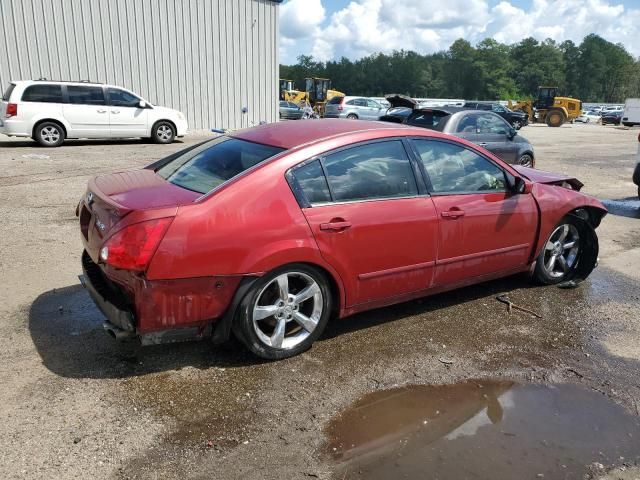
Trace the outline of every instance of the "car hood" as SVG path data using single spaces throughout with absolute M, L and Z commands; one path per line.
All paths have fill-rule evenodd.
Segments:
M 566 182 L 571 185 L 572 189 L 578 191 L 583 187 L 583 183 L 578 180 L 574 177 L 568 176 L 562 174 L 554 173 L 517 165 L 512 165 L 513 168 L 521 175 L 531 181 L 537 183 L 555 185 L 561 185 Z
M 418 102 L 410 97 L 404 95 L 398 94 L 390 94 L 385 96 L 385 98 L 389 103 L 392 108 L 399 107 L 403 107 L 413 109 L 417 106 Z

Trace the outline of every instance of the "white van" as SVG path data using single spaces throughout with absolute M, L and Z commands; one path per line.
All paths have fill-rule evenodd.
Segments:
M 630 98 L 625 101 L 624 110 L 622 118 L 622 125 L 630 127 L 628 126 L 640 125 L 640 98 Z
M 45 147 L 58 147 L 67 138 L 119 138 L 142 137 L 150 138 L 157 143 L 172 143 L 176 137 L 184 136 L 187 130 L 187 123 L 183 114 L 176 110 L 153 105 L 132 92 L 117 86 L 86 82 L 71 82 L 37 80 L 33 81 L 14 81 L 9 84 L 0 101 L 0 133 L 8 136 L 32 138 Z

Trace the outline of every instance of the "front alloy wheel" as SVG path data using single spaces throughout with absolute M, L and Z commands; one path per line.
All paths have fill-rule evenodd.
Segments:
M 518 160 L 517 164 L 523 166 L 533 168 L 534 166 L 534 162 L 533 157 L 529 154 L 522 154 Z
M 280 359 L 295 355 L 309 348 L 322 332 L 330 315 L 331 296 L 328 284 L 324 276 L 312 268 L 305 265 L 298 265 L 275 271 L 258 280 L 241 304 L 240 313 L 234 324 L 234 331 L 240 340 L 257 356 L 268 359 Z
M 548 238 L 543 249 L 537 259 L 533 277 L 541 284 L 555 284 L 572 279 L 575 275 L 583 254 L 582 250 L 584 242 L 581 233 L 586 231 L 582 220 L 568 215 L 561 221 Z

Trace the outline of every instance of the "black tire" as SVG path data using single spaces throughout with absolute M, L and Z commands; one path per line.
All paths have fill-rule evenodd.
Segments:
M 564 113 L 560 110 L 550 110 L 545 117 L 546 124 L 550 127 L 560 127 L 565 123 L 566 119 Z
M 61 124 L 51 121 L 46 121 L 37 125 L 34 131 L 34 138 L 42 147 L 58 147 L 64 142 L 65 136 L 65 131 Z
M 582 219 L 574 215 L 567 215 L 557 224 L 546 241 L 536 261 L 533 278 L 536 283 L 547 285 L 553 285 L 574 279 L 579 274 L 583 274 L 585 278 L 595 266 L 597 259 L 597 237 L 593 228 Z M 565 260 L 561 263 L 556 260 L 550 261 L 553 255 L 561 254 Z M 577 245 L 575 251 L 565 246 L 575 240 Z M 558 232 L 561 236 L 565 226 L 568 230 L 564 238 L 559 237 Z M 548 268 L 552 263 L 556 268 Z M 568 267 L 563 269 L 562 263 Z M 592 251 L 595 242 L 595 252 Z M 593 265 L 588 265 L 593 261 Z M 554 245 L 553 249 L 549 248 Z
M 638 186 L 638 193 L 637 191 L 638 195 L 639 200 L 640 198 L 640 186 Z
M 623 122 L 623 124 L 625 127 L 629 127 L 633 126 L 633 124 L 628 122 Z
M 323 333 L 331 313 L 333 300 L 330 285 L 325 275 L 313 267 L 303 264 L 290 264 L 272 271 L 257 280 L 240 303 L 232 326 L 234 334 L 254 355 L 267 360 L 279 360 L 297 355 L 309 349 L 313 343 Z M 289 279 L 290 293 L 294 296 L 301 291 L 296 291 L 297 285 L 291 285 L 290 281 L 303 276 L 312 279 L 319 288 L 321 299 L 318 303 L 322 309 L 314 329 L 310 332 L 303 328 L 296 320 L 291 318 L 291 311 L 289 311 L 289 320 L 283 317 L 286 313 L 282 312 L 254 321 L 254 308 L 263 305 L 263 297 L 279 292 L 272 291 L 274 282 L 286 274 Z M 268 328 L 270 322 L 274 339 L 279 321 L 286 321 L 283 337 L 285 341 L 293 341 L 289 347 L 278 347 L 267 344 L 258 333 L 258 329 L 264 335 L 268 333 L 253 325 L 258 322 Z M 309 301 L 313 301 L 313 309 L 316 305 L 316 298 L 312 297 L 302 303 L 298 311 L 304 313 L 309 318 L 313 315 L 303 308 L 310 308 Z M 267 307 L 277 307 L 277 303 L 283 297 L 276 295 L 272 301 L 267 302 Z M 294 335 L 306 336 L 297 343 Z M 285 303 L 282 308 L 287 308 Z
M 152 136 L 151 137 L 154 143 L 163 144 L 170 144 L 174 141 L 176 133 L 174 126 L 170 122 L 166 121 L 159 121 L 153 126 L 152 131 Z
M 348 114 L 346 118 L 351 120 L 355 120 L 359 118 L 356 114 L 351 113 L 349 114 Z
M 529 153 L 523 153 L 518 160 L 517 165 L 525 166 L 526 167 L 535 168 L 535 161 L 533 155 Z

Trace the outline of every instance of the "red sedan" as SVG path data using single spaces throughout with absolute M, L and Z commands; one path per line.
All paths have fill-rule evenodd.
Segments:
M 84 285 L 107 319 L 105 329 L 117 338 L 138 336 L 144 344 L 212 337 L 215 342 L 225 341 L 232 331 L 255 355 L 270 359 L 289 357 L 308 349 L 321 334 L 328 320 L 528 270 L 537 282 L 551 284 L 587 276 L 597 263 L 598 243 L 595 230 L 606 211 L 599 201 L 578 192 L 582 184 L 573 178 L 505 164 L 488 151 L 461 139 L 424 129 L 386 123 L 328 120 L 277 123 L 229 133 L 172 155 L 141 170 L 94 177 L 77 209 L 85 249 L 82 256 Z

